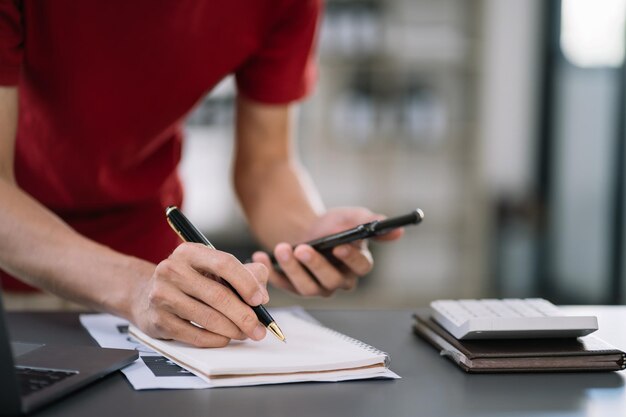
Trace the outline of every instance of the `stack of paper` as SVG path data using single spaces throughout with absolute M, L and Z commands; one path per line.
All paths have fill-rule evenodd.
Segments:
M 370 346 L 325 327 L 302 319 L 288 312 L 274 312 L 273 316 L 287 338 L 286 344 L 269 335 L 259 343 L 250 340 L 234 341 L 224 348 L 197 348 L 178 342 L 153 339 L 132 325 L 128 332 L 142 343 L 205 380 L 212 387 L 252 385 L 311 381 L 338 381 L 368 378 L 400 378 L 388 369 L 389 359 L 388 355 Z

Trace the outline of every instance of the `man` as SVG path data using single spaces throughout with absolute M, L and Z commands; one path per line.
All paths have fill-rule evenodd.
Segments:
M 332 252 L 344 263 L 337 269 L 308 245 L 291 245 L 381 217 L 363 208 L 324 209 L 293 152 L 292 106 L 310 91 L 314 77 L 312 52 L 320 11 L 320 0 L 106 1 L 41 0 L 37 1 L 0 0 L 0 263 L 0 268 L 19 280 L 99 310 L 126 317 L 152 336 L 179 340 L 199 346 L 223 346 L 231 339 L 262 339 L 266 333 L 249 306 L 268 302 L 266 283 L 304 295 L 327 295 L 338 289 L 354 288 L 357 278 L 372 269 L 372 259 L 366 245 L 343 245 Z M 175 169 L 179 161 L 183 119 L 195 103 L 225 76 L 234 72 L 238 86 L 233 183 L 253 233 L 275 254 L 285 274 L 273 271 L 266 252 L 254 253 L 254 263 L 243 265 L 231 255 L 194 244 L 180 244 L 163 219 L 164 207 L 182 202 L 182 188 Z M 206 276 L 220 276 L 231 284 L 247 303 L 241 301 L 221 283 Z M 19 285 L 4 276 L 4 287 Z M 397 239 L 402 232 L 394 232 L 385 239 Z

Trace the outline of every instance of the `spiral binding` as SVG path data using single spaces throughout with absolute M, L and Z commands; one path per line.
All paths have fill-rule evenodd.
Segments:
M 318 323 L 319 327 L 328 332 L 336 336 L 340 339 L 346 341 L 359 347 L 371 353 L 378 355 L 382 355 L 385 357 L 384 362 L 385 367 L 389 368 L 391 361 L 390 355 L 388 353 L 374 347 L 357 339 L 353 338 L 335 330 L 325 326 Z

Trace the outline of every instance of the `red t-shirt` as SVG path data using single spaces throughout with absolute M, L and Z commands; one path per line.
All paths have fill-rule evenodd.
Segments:
M 256 101 L 272 104 L 288 103 L 306 96 L 316 78 L 312 52 L 321 5 L 319 0 L 131 0 L 42 0 L 32 1 L 0 0 L 0 85 L 18 85 L 20 102 L 15 159 L 15 174 L 19 186 L 62 218 L 80 233 L 119 251 L 155 262 L 165 259 L 179 242 L 164 220 L 164 207 L 182 202 L 182 189 L 176 170 L 180 158 L 183 120 L 193 106 L 226 75 L 235 74 L 239 93 Z M 15 290 L 29 287 L 5 276 L 2 280 L 5 287 Z

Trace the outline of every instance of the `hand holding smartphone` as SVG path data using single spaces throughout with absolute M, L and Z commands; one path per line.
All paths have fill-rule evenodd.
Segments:
M 407 214 L 382 220 L 379 220 L 359 225 L 350 229 L 313 240 L 306 243 L 322 254 L 332 263 L 336 265 L 342 263 L 332 255 L 332 249 L 339 245 L 349 243 L 358 240 L 365 239 L 382 235 L 400 227 L 419 224 L 424 219 L 424 212 L 419 208 Z M 273 255 L 270 258 L 273 266 L 277 271 L 281 271 L 280 266 Z

